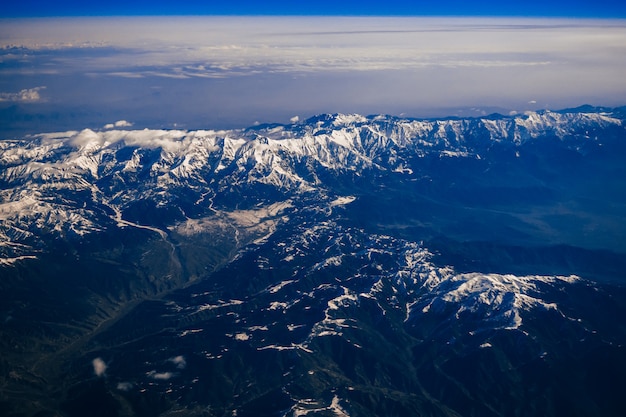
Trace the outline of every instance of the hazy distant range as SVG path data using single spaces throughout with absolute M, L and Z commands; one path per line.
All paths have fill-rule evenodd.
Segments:
M 256 17 L 112 17 L 103 18 L 64 18 L 4 19 L 0 23 L 0 138 L 4 139 L 38 132 L 101 127 L 119 120 L 138 128 L 238 128 L 266 122 L 282 122 L 322 113 L 392 114 L 417 117 L 476 116 L 497 112 L 505 114 L 540 109 L 559 109 L 587 104 L 610 106 L 624 105 L 626 94 L 626 20 L 489 18 Z

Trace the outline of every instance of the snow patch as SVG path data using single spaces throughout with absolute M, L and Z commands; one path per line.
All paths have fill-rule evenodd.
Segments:
M 11 258 L 0 258 L 0 265 L 9 266 L 14 264 L 20 261 L 30 259 L 37 259 L 37 256 L 31 255 L 22 255 L 24 256 L 20 256 Z
M 227 307 L 232 306 L 240 305 L 244 302 L 240 300 L 230 300 L 226 302 L 219 300 L 219 304 L 205 304 L 201 305 L 196 308 L 196 312 L 201 312 L 201 311 L 218 309 Z
M 201 332 L 205 330 L 203 329 L 189 329 L 191 330 L 186 330 L 180 333 L 179 335 L 180 337 L 184 337 L 190 334 L 200 333 Z
M 324 407 L 318 400 L 308 399 L 303 399 L 297 400 L 297 402 L 290 410 L 292 416 L 295 417 L 307 416 L 310 414 L 316 415 L 321 414 L 325 415 L 329 414 L 338 417 L 350 417 L 346 410 L 342 407 L 340 403 L 342 400 L 335 394 L 332 399 L 330 404 Z
M 339 197 L 331 202 L 330 205 L 331 207 L 347 205 L 355 201 L 357 197 L 353 196 L 346 196 L 344 197 Z
M 283 288 L 288 285 L 295 282 L 295 280 L 285 280 L 287 281 L 283 281 L 267 289 L 268 292 L 273 294 L 278 292 Z

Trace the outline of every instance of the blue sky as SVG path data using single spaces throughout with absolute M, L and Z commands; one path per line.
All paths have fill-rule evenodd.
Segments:
M 304 118 L 321 113 L 393 114 L 412 117 L 479 116 L 495 112 L 511 114 L 541 109 L 559 109 L 583 105 L 620 106 L 626 105 L 626 3 L 609 0 L 553 2 L 542 0 L 488 2 L 451 0 L 413 2 L 334 0 L 308 2 L 260 1 L 179 1 L 175 2 L 112 0 L 104 2 L 23 0 L 4 3 L 0 12 L 0 62 L 0 138 L 26 133 L 102 127 L 118 120 L 127 120 L 137 127 L 164 128 L 239 128 L 259 122 L 287 122 L 295 116 Z M 9 17 L 38 17 L 33 19 L 13 19 Z
M 591 17 L 610 18 L 626 18 L 626 2 L 613 0 L 593 0 L 548 1 L 542 0 L 510 1 L 468 1 L 458 0 L 436 1 L 431 0 L 405 2 L 393 1 L 319 0 L 311 2 L 302 1 L 290 2 L 274 0 L 261 1 L 255 0 L 219 1 L 149 1 L 145 0 L 131 1 L 116 0 L 88 2 L 83 0 L 77 1 L 22 0 L 5 2 L 0 10 L 1 17 L 65 16 L 168 15 L 368 15 L 401 16 L 405 15 L 418 16 L 496 16 L 569 17 L 587 18 Z

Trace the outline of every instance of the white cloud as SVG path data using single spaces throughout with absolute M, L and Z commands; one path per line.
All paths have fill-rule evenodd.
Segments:
M 211 131 L 200 131 L 191 133 L 180 130 L 112 130 L 97 132 L 90 129 L 85 129 L 81 131 L 73 133 L 69 141 L 71 145 L 80 148 L 95 148 L 105 146 L 109 146 L 122 141 L 129 146 L 135 146 L 152 149 L 161 148 L 166 151 L 176 151 L 189 145 L 189 140 L 193 140 L 196 134 L 205 136 L 218 133 Z
M 625 61 L 619 52 L 626 50 L 626 24 L 622 21 L 514 18 L 345 18 L 337 17 L 317 18 L 243 17 L 221 18 L 147 18 L 34 21 L 6 22 L 11 38 L 3 42 L 34 48 L 45 45 L 70 47 L 77 37 L 80 41 L 76 47 L 91 46 L 95 56 L 88 60 L 67 57 L 63 62 L 70 63 L 89 72 L 93 70 L 124 77 L 152 76 L 182 78 L 197 77 L 217 77 L 236 74 L 253 74 L 259 71 L 302 71 L 412 69 L 431 67 L 461 67 L 496 68 L 536 66 L 552 66 L 559 63 L 602 60 Z M 98 45 L 118 50 L 114 55 L 98 56 Z
M 40 91 L 46 88 L 45 86 L 41 86 L 33 88 L 20 90 L 19 92 L 15 93 L 0 93 L 0 102 L 4 101 L 17 102 L 35 102 L 42 101 L 39 91 Z
M 168 362 L 175 364 L 178 369 L 183 369 L 185 368 L 187 364 L 185 359 L 184 356 L 181 355 L 168 359 Z
M 125 127 L 129 127 L 133 126 L 133 123 L 131 123 L 125 120 L 119 120 L 113 123 L 109 123 L 104 125 L 103 128 L 108 130 L 118 127 L 116 128 Z
M 538 102 L 535 100 L 532 100 L 528 101 L 528 104 L 535 104 Z
M 75 146 L 80 147 L 92 146 L 95 145 L 100 146 L 104 144 L 104 139 L 102 135 L 90 129 L 85 129 L 72 136 L 70 143 Z
M 94 371 L 94 374 L 99 377 L 103 376 L 105 374 L 107 367 L 106 363 L 99 357 L 94 359 L 93 359 L 92 363 Z
M 299 122 L 300 119 L 298 115 L 291 117 L 290 120 L 291 123 L 295 123 Z
M 159 373 L 153 370 L 153 371 L 148 372 L 147 376 L 153 379 L 158 380 L 168 380 L 174 376 L 175 376 L 175 374 L 171 372 L 167 372 Z
M 154 18 L 115 18 L 26 20 L 4 22 L 3 31 L 12 34 L 0 43 L 50 50 L 48 54 L 33 54 L 32 62 L 17 69 L 24 71 L 34 69 L 33 77 L 45 70 L 62 74 L 86 74 L 90 82 L 106 75 L 107 85 L 125 87 L 114 90 L 94 83 L 92 92 L 81 88 L 80 93 L 65 92 L 67 101 L 86 96 L 90 106 L 96 107 L 99 99 L 109 107 L 111 93 L 120 105 L 132 109 L 122 117 L 145 121 L 140 112 L 171 123 L 185 119 L 186 127 L 199 122 L 211 123 L 212 114 L 239 120 L 289 120 L 290 116 L 330 112 L 386 113 L 420 115 L 419 111 L 480 106 L 484 108 L 523 109 L 531 96 L 558 108 L 583 104 L 622 105 L 626 92 L 626 20 L 495 18 L 240 17 Z M 160 95 L 140 101 L 137 90 L 150 82 L 161 85 Z M 0 98 L 5 101 L 27 98 L 28 94 L 4 93 Z M 239 77 L 238 81 L 221 83 L 211 79 Z M 45 79 L 31 85 L 47 84 L 56 93 L 59 89 Z M 71 48 L 89 45 L 74 55 Z M 104 129 L 116 129 L 115 123 L 108 123 Z M 34 91 L 30 98 L 35 99 L 42 92 Z

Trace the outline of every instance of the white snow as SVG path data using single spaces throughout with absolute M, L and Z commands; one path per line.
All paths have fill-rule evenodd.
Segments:
M 286 309 L 289 305 L 287 303 L 283 302 L 271 302 L 268 308 L 268 310 L 282 310 Z
M 0 258 L 0 265 L 12 265 L 17 262 L 24 260 L 31 259 L 37 259 L 37 256 L 31 255 L 25 255 L 16 257 L 8 258 Z
M 327 302 L 329 310 L 337 310 L 341 307 L 354 303 L 358 300 L 358 296 L 347 288 L 346 287 L 342 287 L 344 294 L 331 300 Z
M 283 281 L 275 285 L 268 288 L 267 290 L 268 292 L 273 294 L 278 292 L 283 288 L 288 285 L 295 282 L 295 280 L 285 280 L 287 281 Z
M 190 334 L 193 334 L 198 333 L 204 331 L 204 329 L 189 329 L 191 330 L 186 330 L 180 333 L 179 335 L 180 337 L 184 337 Z
M 234 306 L 243 304 L 243 301 L 239 300 L 230 300 L 226 302 L 220 300 L 219 304 L 203 304 L 197 307 L 196 308 L 196 312 L 199 312 L 207 310 L 211 310 L 223 308 L 231 306 Z
M 349 417 L 349 415 L 339 402 L 343 401 L 335 394 L 332 399 L 330 404 L 326 406 L 321 405 L 318 400 L 308 399 L 299 399 L 295 405 L 290 410 L 291 416 L 296 417 L 307 416 L 310 414 L 316 415 L 319 413 L 326 415 L 330 412 L 333 416 L 340 417 Z
M 356 196 L 347 196 L 343 197 L 339 197 L 331 202 L 330 205 L 331 207 L 338 206 L 346 205 L 351 203 L 356 200 Z
M 472 273 L 455 275 L 440 284 L 446 288 L 438 299 L 458 306 L 456 315 L 458 319 L 463 314 L 484 314 L 486 319 L 500 323 L 495 327 L 507 329 L 518 329 L 522 324 L 522 315 L 523 311 L 539 308 L 558 311 L 558 306 L 554 303 L 546 302 L 540 298 L 541 291 L 537 284 L 543 283 L 552 285 L 559 282 L 572 283 L 580 278 L 573 276 L 566 277 L 552 276 L 522 276 Z M 422 309 L 422 313 L 428 313 L 434 301 Z M 438 293 L 439 289 L 435 287 L 432 291 Z

